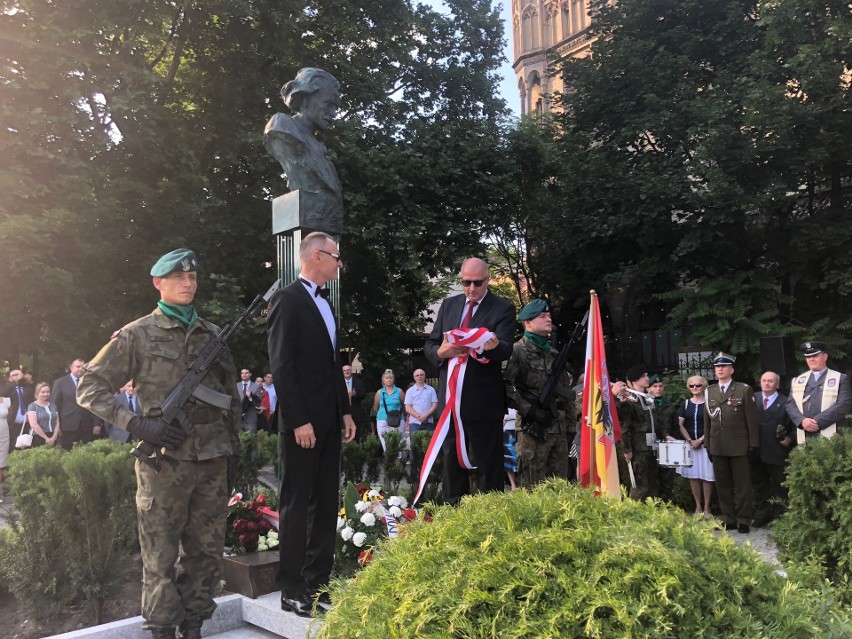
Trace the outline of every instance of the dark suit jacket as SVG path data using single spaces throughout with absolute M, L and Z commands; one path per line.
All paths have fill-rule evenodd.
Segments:
M 275 293 L 271 301 L 268 319 L 268 345 L 270 364 L 277 396 L 280 432 L 289 431 L 310 422 L 316 432 L 341 428 L 343 415 L 352 413 L 341 369 L 342 365 L 338 354 L 332 346 L 324 320 L 305 286 L 298 280 Z
M 351 401 L 351 412 L 354 422 L 358 425 L 363 424 L 367 418 L 362 405 L 362 400 L 366 397 L 366 392 L 363 381 L 359 378 L 353 375 L 352 380 L 352 387 L 354 391 L 354 395 L 349 398 Z
M 796 442 L 795 427 L 787 414 L 786 407 L 787 402 L 791 400 L 786 396 L 779 393 L 772 405 L 764 412 L 762 403 L 763 393 L 758 393 L 755 397 L 757 416 L 759 424 L 760 458 L 763 463 L 777 465 L 784 465 L 791 449 Z M 780 444 L 777 435 L 779 425 L 783 426 L 786 433 L 791 440 L 791 445 L 786 447 Z
M 749 448 L 755 448 L 759 446 L 758 425 L 753 389 L 744 383 L 731 381 L 724 396 L 717 383 L 707 389 L 706 409 L 704 414 L 705 426 L 705 444 L 710 455 L 715 455 L 731 457 L 748 455 Z M 717 416 L 711 418 L 711 412 Z
M 109 438 L 124 443 L 130 441 L 131 437 L 128 431 L 111 424 L 106 425 Z M 121 391 L 115 394 L 115 400 L 118 405 L 130 411 L 128 399 L 126 394 Z M 141 407 L 137 395 L 134 402 L 135 414 L 142 415 Z
M 10 430 L 15 426 L 15 421 L 19 408 L 19 399 L 15 384 L 8 382 L 0 388 L 0 396 L 10 398 L 10 405 L 7 420 Z M 26 414 L 27 407 L 34 401 L 34 385 L 28 384 L 23 384 L 23 399 L 24 403 L 23 410 Z M 13 438 L 12 443 L 15 443 Z
M 468 360 L 462 391 L 461 418 L 463 422 L 497 421 L 501 422 L 507 408 L 505 386 L 502 378 L 501 363 L 511 357 L 516 324 L 514 306 L 508 301 L 489 292 L 481 301 L 470 323 L 470 328 L 485 327 L 495 333 L 501 343 L 495 349 L 485 352 L 490 363 L 482 364 L 472 359 Z M 438 358 L 437 351 L 443 340 L 443 333 L 459 327 L 467 297 L 461 294 L 444 300 L 440 308 L 432 331 L 424 346 L 425 353 L 430 362 L 440 369 L 440 381 L 438 391 L 439 406 L 438 411 L 439 416 L 445 402 L 448 362 Z
M 60 426 L 63 433 L 77 432 L 81 430 L 86 433 L 91 433 L 94 421 L 92 413 L 80 407 L 77 402 L 76 395 L 76 387 L 70 373 L 54 381 L 51 390 L 51 401 L 56 405 L 59 412 Z

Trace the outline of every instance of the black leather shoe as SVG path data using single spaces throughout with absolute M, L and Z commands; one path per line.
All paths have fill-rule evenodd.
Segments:
M 326 592 L 315 593 L 311 596 L 312 601 L 316 601 L 317 609 L 318 613 L 324 613 L 329 611 L 331 607 L 331 600 L 329 594 Z
M 767 517 L 762 517 L 754 520 L 752 524 L 754 527 L 758 528 L 766 526 L 771 522 L 771 519 Z
M 312 601 L 305 595 L 298 596 L 292 598 L 282 593 L 281 598 L 281 607 L 283 611 L 295 613 L 297 615 L 303 617 L 312 617 Z
M 742 534 L 748 534 L 750 533 L 750 529 L 749 525 L 745 524 L 739 524 L 737 527 L 737 531 Z

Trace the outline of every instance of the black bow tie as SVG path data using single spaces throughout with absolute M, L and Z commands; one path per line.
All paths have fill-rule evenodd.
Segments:
M 328 300 L 330 293 L 330 289 L 317 287 L 314 292 L 315 298 L 320 296 L 327 300 Z M 310 287 L 311 283 L 304 279 L 299 278 L 305 285 Z

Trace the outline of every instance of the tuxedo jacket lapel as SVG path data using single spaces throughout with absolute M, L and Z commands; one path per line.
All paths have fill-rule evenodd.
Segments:
M 334 357 L 334 350 L 330 336 L 326 327 L 325 321 L 316 304 L 311 298 L 311 294 L 307 287 L 298 280 L 295 281 L 301 293 L 301 298 L 309 313 L 318 326 L 318 330 L 324 337 L 324 343 L 332 357 Z M 339 330 L 335 317 L 335 331 Z M 331 314 L 334 316 L 333 309 Z

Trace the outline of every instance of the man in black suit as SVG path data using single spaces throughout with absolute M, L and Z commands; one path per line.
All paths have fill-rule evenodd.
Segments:
M 344 364 L 342 370 L 344 381 L 346 385 L 350 403 L 352 417 L 357 429 L 357 438 L 362 441 L 369 432 L 366 424 L 367 418 L 362 405 L 362 401 L 366 395 L 366 391 L 362 380 L 353 376 L 352 369 L 349 364 Z
M 61 444 L 63 449 L 70 450 L 75 442 L 89 442 L 101 436 L 101 420 L 96 424 L 91 413 L 78 405 L 76 397 L 77 384 L 84 371 L 85 361 L 77 357 L 69 365 L 69 374 L 55 380 L 51 389 L 51 400 L 58 409 L 61 428 Z
M 116 404 L 138 415 L 142 415 L 142 411 L 133 384 L 133 380 L 129 380 L 115 395 Z M 111 424 L 106 427 L 109 429 L 108 437 L 121 443 L 125 443 L 131 440 L 131 435 L 127 430 Z
M 442 303 L 432 331 L 425 345 L 425 355 L 440 370 L 438 415 L 442 411 L 446 401 L 446 389 L 449 360 L 467 353 L 468 347 L 448 342 L 444 333 L 457 328 L 487 327 L 495 335 L 481 347 L 489 362 L 482 364 L 469 356 L 462 386 L 460 417 L 476 470 L 479 490 L 484 492 L 502 490 L 504 485 L 502 420 L 507 408 L 501 363 L 509 358 L 512 352 L 516 324 L 514 306 L 508 301 L 488 292 L 488 266 L 482 259 L 468 258 L 462 265 L 460 273 L 463 293 L 449 298 Z M 470 489 L 468 471 L 460 466 L 457 458 L 455 429 L 452 425 L 443 445 L 444 464 L 443 479 L 443 492 L 446 503 L 456 504 Z
M 8 411 L 7 422 L 9 433 L 9 452 L 13 451 L 17 437 L 21 434 L 22 427 L 26 422 L 26 412 L 28 407 L 34 400 L 34 385 L 26 381 L 23 371 L 14 368 L 9 375 L 9 382 L 0 389 L 0 396 L 10 398 L 10 406 Z
M 760 379 L 761 394 L 755 397 L 759 431 L 759 455 L 755 455 L 751 462 L 752 485 L 754 490 L 755 518 L 753 525 L 757 527 L 764 526 L 781 515 L 786 510 L 787 490 L 782 484 L 785 479 L 787 460 L 791 448 L 795 443 L 795 427 L 787 414 L 786 407 L 789 398 L 779 393 L 780 376 L 773 371 L 765 371 Z
M 356 432 L 337 347 L 337 326 L 324 284 L 337 278 L 340 257 L 337 245 L 328 234 L 316 232 L 306 236 L 299 246 L 301 273 L 297 280 L 277 292 L 271 300 L 268 322 L 268 340 L 269 358 L 278 401 L 279 432 L 283 440 L 283 476 L 280 493 L 280 559 L 278 576 L 282 610 L 309 617 L 316 591 L 328 584 L 333 563 L 338 505 L 341 442 L 351 442 Z M 319 596 L 318 606 L 322 608 L 329 603 Z

